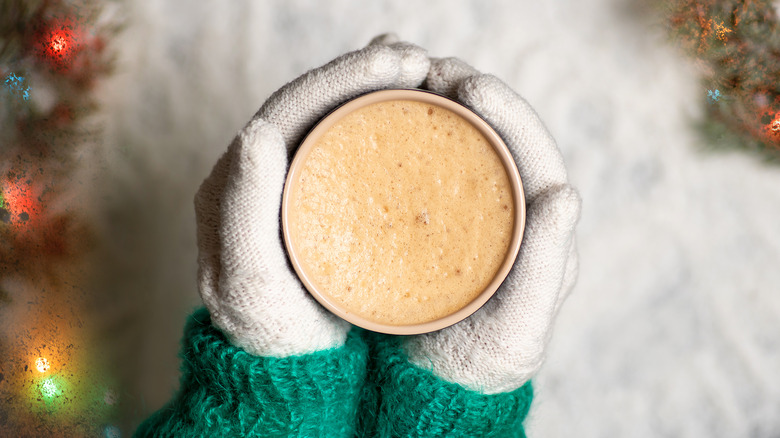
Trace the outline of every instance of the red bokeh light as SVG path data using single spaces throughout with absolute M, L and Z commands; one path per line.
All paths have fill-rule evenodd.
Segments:
M 68 41 L 66 35 L 60 34 L 53 34 L 50 40 L 50 48 L 53 54 L 59 54 L 65 52 L 69 46 Z
M 10 223 L 14 225 L 27 224 L 36 222 L 40 215 L 41 206 L 33 193 L 33 189 L 30 183 L 23 181 L 8 179 L 0 186 L 4 200 L 4 208 L 10 215 Z
M 30 42 L 34 49 L 38 59 L 47 63 L 58 72 L 65 72 L 71 69 L 73 62 L 81 48 L 85 33 L 82 25 L 73 17 L 53 17 L 53 18 L 39 22 Z
M 765 130 L 767 135 L 776 142 L 780 142 L 780 112 L 776 112 L 774 116 L 773 120 L 766 125 Z
M 38 62 L 49 68 L 49 72 L 71 80 L 77 87 L 85 89 L 93 85 L 98 73 L 106 72 L 109 66 L 101 57 L 105 47 L 105 42 L 98 29 L 89 23 L 90 17 L 73 10 L 52 10 L 32 23 L 24 41 L 26 51 L 32 54 Z
M 773 119 L 770 123 L 770 128 L 774 133 L 779 134 L 780 134 L 780 112 L 776 112 Z
M 45 38 L 42 43 L 45 49 L 45 58 L 59 67 L 64 67 L 69 64 L 76 45 L 73 32 L 66 28 L 56 29 L 50 31 L 45 34 Z

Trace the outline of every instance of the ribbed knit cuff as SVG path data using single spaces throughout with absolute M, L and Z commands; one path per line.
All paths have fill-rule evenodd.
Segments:
M 364 335 L 371 351 L 367 381 L 374 384 L 364 386 L 358 430 L 359 437 L 525 437 L 523 422 L 528 412 L 533 396 L 531 382 L 512 392 L 487 395 L 469 390 L 459 385 L 442 380 L 430 372 L 409 363 L 398 338 L 365 331 Z
M 256 357 L 230 344 L 219 330 L 212 326 L 207 309 L 199 309 L 187 321 L 181 355 L 183 363 L 179 392 L 171 402 L 144 422 L 135 434 L 140 437 L 187 437 L 191 436 L 230 437 L 353 437 L 355 432 L 355 422 L 360 394 L 365 378 L 367 354 L 365 345 L 356 332 L 351 333 L 343 347 L 304 355 L 281 358 Z

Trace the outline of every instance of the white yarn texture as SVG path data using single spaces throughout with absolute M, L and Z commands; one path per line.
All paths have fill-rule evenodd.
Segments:
M 428 88 L 457 99 L 481 115 L 503 138 L 511 150 L 522 178 L 528 208 L 525 234 L 517 261 L 495 296 L 475 314 L 460 323 L 440 331 L 408 338 L 403 345 L 412 363 L 431 370 L 441 378 L 484 393 L 498 393 L 514 390 L 523 385 L 540 367 L 555 315 L 576 280 L 578 262 L 574 238 L 574 228 L 579 218 L 581 201 L 578 194 L 568 183 L 562 157 L 554 141 L 530 105 L 502 82 L 493 76 L 481 74 L 461 61 L 451 58 L 434 60 L 426 83 Z
M 230 145 L 201 186 L 195 198 L 198 239 L 199 291 L 215 325 L 224 332 L 232 343 L 255 355 L 280 357 L 302 354 L 343 345 L 350 325 L 321 308 L 307 293 L 288 263 L 280 230 L 280 211 L 283 188 L 290 157 L 307 131 L 329 111 L 341 103 L 366 92 L 387 88 L 419 87 L 429 71 L 430 62 L 424 50 L 409 44 L 396 42 L 392 36 L 383 36 L 374 41 L 367 48 L 346 54 L 323 66 L 305 74 L 274 93 Z
M 455 326 L 433 333 L 405 338 L 404 347 L 412 363 L 429 369 L 442 378 L 485 393 L 507 392 L 522 386 L 540 367 L 554 317 L 577 277 L 577 259 L 573 231 L 579 217 L 580 198 L 568 183 L 564 163 L 555 143 L 532 108 L 502 82 L 491 75 L 483 75 L 461 61 L 452 58 L 430 61 L 424 50 L 385 34 L 373 40 L 368 47 L 345 55 L 294 80 L 273 94 L 233 141 L 200 188 L 195 199 L 198 234 L 199 290 L 214 322 L 234 344 L 255 355 L 282 357 L 342 346 L 350 325 L 321 308 L 306 292 L 287 261 L 280 229 L 281 196 L 290 158 L 307 131 L 333 107 L 361 94 L 378 89 L 424 87 L 459 100 L 484 117 L 506 141 L 519 167 L 528 205 L 526 229 L 518 260 L 496 295 L 478 312 Z

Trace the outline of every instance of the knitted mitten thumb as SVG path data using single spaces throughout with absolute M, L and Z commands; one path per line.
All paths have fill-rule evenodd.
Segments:
M 435 375 L 473 390 L 488 394 L 512 391 L 522 386 L 540 367 L 555 315 L 574 283 L 577 271 L 577 256 L 574 237 L 574 228 L 579 217 L 581 201 L 576 191 L 569 185 L 562 157 L 554 141 L 530 105 L 496 77 L 482 74 L 457 59 L 434 60 L 426 83 L 429 88 L 456 99 L 482 116 L 501 136 L 510 148 L 521 175 L 527 202 L 527 217 L 525 233 L 518 258 L 508 276 L 492 299 L 482 308 L 466 320 L 440 331 L 408 338 L 403 345 L 410 361 L 420 367 L 430 369 Z
M 195 198 L 198 239 L 199 291 L 215 325 L 223 332 L 232 343 L 255 355 L 279 357 L 307 353 L 343 345 L 349 325 L 321 308 L 306 292 L 288 263 L 280 231 L 280 210 L 283 188 L 290 157 L 305 134 L 321 117 L 341 103 L 363 93 L 385 88 L 420 86 L 429 69 L 430 62 L 423 50 L 410 44 L 393 42 L 391 37 L 381 37 L 364 49 L 346 54 L 321 67 L 308 72 L 274 93 L 242 131 L 235 138 L 201 186 Z

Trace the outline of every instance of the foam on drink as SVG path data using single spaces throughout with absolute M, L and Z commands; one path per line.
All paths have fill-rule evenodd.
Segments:
M 414 101 L 394 100 L 371 104 L 346 115 L 321 136 L 307 157 L 289 200 L 288 225 L 298 248 L 299 260 L 317 287 L 348 311 L 373 321 L 391 325 L 410 325 L 436 320 L 459 310 L 475 299 L 492 280 L 506 256 L 513 232 L 514 210 L 511 185 L 500 159 L 487 139 L 470 123 L 451 111 L 432 104 Z

